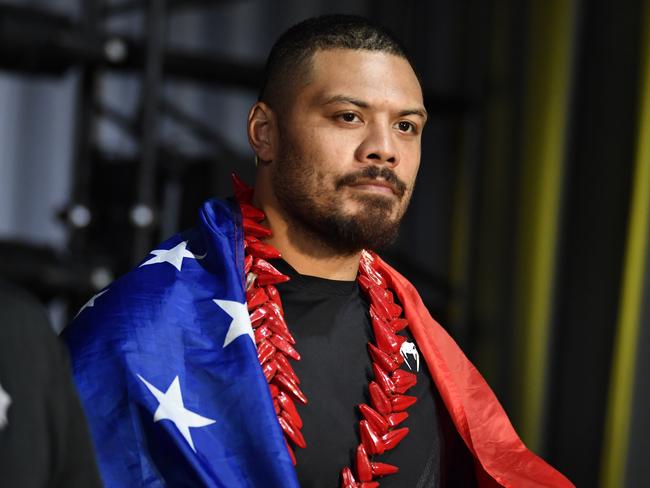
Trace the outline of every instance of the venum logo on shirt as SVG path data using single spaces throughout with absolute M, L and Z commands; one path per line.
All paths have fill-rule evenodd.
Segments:
M 8 409 L 11 404 L 11 398 L 7 393 L 2 387 L 0 384 L 0 431 L 7 425 L 8 421 L 8 417 L 7 413 Z
M 419 357 L 419 352 L 416 347 L 414 343 L 405 340 L 400 348 L 400 352 L 404 359 L 409 369 L 410 370 L 414 370 L 408 357 L 410 357 L 416 372 L 419 372 L 420 368 Z

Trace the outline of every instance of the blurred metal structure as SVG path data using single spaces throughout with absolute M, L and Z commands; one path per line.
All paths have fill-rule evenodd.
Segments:
M 17 242 L 3 243 L 8 255 L 34 255 L 34 259 L 27 259 L 35 266 L 58 271 L 42 274 L 10 265 L 0 265 L 0 272 L 40 292 L 41 299 L 58 293 L 75 297 L 77 301 L 104 286 L 114 277 L 142 258 L 157 237 L 152 232 L 158 227 L 176 229 L 178 223 L 165 225 L 165 215 L 159 211 L 164 199 L 157 190 L 166 181 L 177 181 L 193 165 L 215 164 L 207 158 L 189 159 L 161 143 L 158 138 L 160 119 L 167 114 L 232 160 L 237 160 L 238 156 L 223 139 L 162 96 L 162 87 L 167 78 L 256 90 L 261 76 L 261 67 L 197 52 L 171 50 L 166 47 L 165 34 L 168 17 L 180 8 L 214 7 L 217 2 L 153 0 L 109 3 L 99 0 L 80 2 L 81 13 L 79 21 L 49 10 L 0 2 L 0 69 L 36 76 L 59 76 L 72 68 L 80 70 L 75 127 L 75 155 L 73 164 L 71 202 L 61 215 L 69 228 L 69 254 L 74 260 L 59 253 Z M 98 103 L 98 86 L 103 75 L 112 72 L 134 72 L 140 77 L 140 99 L 136 120 L 127 120 L 117 111 Z M 131 162 L 105 155 L 96 144 L 96 128 L 99 120 L 109 120 L 131 135 L 138 148 L 138 157 Z M 136 40 L 112 33 L 103 26 L 112 15 L 143 14 L 145 38 Z M 111 248 L 112 256 L 102 243 L 115 241 L 115 221 L 128 221 L 131 225 L 118 227 L 122 237 L 131 242 L 130 249 L 120 244 Z M 108 164 L 119 176 L 112 191 L 102 193 L 101 188 L 111 177 L 102 168 Z M 115 193 L 123 193 L 123 197 L 111 198 Z M 101 275 L 108 279 L 91 279 Z M 49 281 L 48 276 L 60 277 Z M 101 265 L 88 264 L 98 261 Z
M 180 223 L 178 195 L 191 168 L 201 167 L 204 173 L 214 163 L 209 156 L 188 157 L 159 139 L 159 127 L 163 118 L 171 118 L 209 146 L 231 165 L 240 158 L 224 139 L 162 94 L 165 81 L 175 80 L 212 86 L 256 90 L 261 80 L 262 66 L 198 51 L 173 49 L 166 45 L 166 31 L 171 15 L 188 10 L 232 4 L 235 0 L 208 1 L 190 0 L 107 1 L 89 0 L 80 3 L 79 18 L 74 18 L 49 10 L 0 2 L 0 69 L 36 76 L 58 77 L 71 69 L 79 70 L 75 123 L 75 144 L 70 202 L 60 215 L 69 228 L 69 254 L 90 262 L 101 261 L 112 277 L 119 275 L 141 259 L 164 231 L 175 231 Z M 460 91 L 444 93 L 424 87 L 429 112 L 461 127 L 465 137 L 480 138 L 481 74 L 473 79 L 479 82 L 479 89 L 469 96 Z M 426 301 L 442 316 L 450 297 L 460 297 L 444 277 L 425 272 L 399 245 L 389 256 L 416 282 Z M 99 92 L 103 77 L 114 73 L 133 73 L 139 80 L 139 97 L 135 118 L 125 116 L 123 112 L 100 101 Z M 99 121 L 107 121 L 127 135 L 137 147 L 137 157 L 133 159 L 106 153 L 96 142 Z M 110 31 L 106 24 L 114 18 L 134 15 L 142 19 L 144 37 L 133 38 Z M 464 154 L 461 161 L 470 172 L 465 174 L 465 183 L 476 181 L 482 145 L 467 140 L 473 152 Z M 457 314 L 454 328 L 462 343 L 469 341 L 468 318 Z M 374 12 L 378 18 L 404 18 L 404 13 L 387 4 Z M 26 283 L 19 269 L 11 269 L 12 278 L 38 288 L 38 283 Z M 96 284 L 88 283 L 87 289 L 79 292 L 79 298 L 96 292 Z M 464 288 L 468 275 L 453 285 Z M 469 190 L 461 198 L 473 199 L 474 192 Z M 475 213 L 474 203 L 464 208 Z M 463 222 L 466 231 L 473 227 Z M 187 206 L 200 203 L 192 200 Z
M 142 71 L 147 61 L 152 38 L 156 33 L 148 30 L 147 39 L 134 39 L 104 31 L 102 24 L 106 19 L 100 15 L 102 0 L 91 0 L 79 3 L 83 8 L 83 21 L 76 21 L 66 16 L 47 10 L 0 3 L 0 68 L 39 75 L 59 75 L 65 70 L 81 65 L 90 67 L 99 72 L 107 70 L 122 71 Z M 163 50 L 164 64 L 162 69 L 165 76 L 193 81 L 257 89 L 261 78 L 261 67 L 244 63 L 231 59 L 221 59 L 205 53 L 168 49 L 161 43 L 159 49 Z M 147 7 L 147 17 L 153 28 L 155 16 L 163 27 L 167 18 L 174 10 L 162 7 L 167 3 L 163 1 L 160 8 Z M 193 2 L 189 4 L 202 3 L 214 6 L 214 2 Z M 143 9 L 145 4 L 138 2 Z

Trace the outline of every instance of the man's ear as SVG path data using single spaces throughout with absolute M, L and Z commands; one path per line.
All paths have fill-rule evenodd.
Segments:
M 265 102 L 258 102 L 249 110 L 247 129 L 249 142 L 261 163 L 272 161 L 276 158 L 277 120 L 273 111 Z

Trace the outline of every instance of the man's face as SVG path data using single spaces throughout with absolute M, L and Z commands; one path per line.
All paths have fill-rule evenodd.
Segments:
M 426 118 L 420 85 L 410 65 L 405 59 L 387 53 L 359 50 L 337 49 L 316 52 L 306 85 L 301 85 L 287 109 L 278 115 L 279 149 L 271 176 L 274 193 L 290 221 L 298 225 L 329 248 L 341 254 L 351 254 L 363 248 L 378 249 L 390 244 L 396 236 L 399 224 L 410 200 L 420 160 L 421 134 Z

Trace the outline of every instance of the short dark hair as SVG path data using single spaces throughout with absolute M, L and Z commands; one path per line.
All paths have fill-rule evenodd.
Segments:
M 413 66 L 405 48 L 399 40 L 385 28 L 363 17 L 351 15 L 325 15 L 305 20 L 293 26 L 280 36 L 272 48 L 267 59 L 259 100 L 267 102 L 273 107 L 285 96 L 289 87 L 310 68 L 313 55 L 319 50 L 336 49 L 345 49 L 378 51 L 392 54 L 404 58 Z

